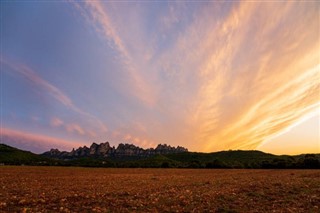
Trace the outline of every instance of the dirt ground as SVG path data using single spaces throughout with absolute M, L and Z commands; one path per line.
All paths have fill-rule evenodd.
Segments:
M 210 170 L 202 169 L 115 169 L 93 168 L 55 167 L 0 166 L 0 212 L 320 212 L 320 170 L 234 170 L 214 169 Z

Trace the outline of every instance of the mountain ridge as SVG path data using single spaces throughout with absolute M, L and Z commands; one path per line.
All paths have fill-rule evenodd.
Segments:
M 61 152 L 56 149 L 51 149 L 52 156 L 44 154 L 38 155 L 31 152 L 18 149 L 4 144 L 0 144 L 0 166 L 7 165 L 21 165 L 44 166 L 66 166 L 89 167 L 135 168 L 224 168 L 274 169 L 320 169 L 320 154 L 303 154 L 291 156 L 289 155 L 275 155 L 255 150 L 231 150 L 208 153 L 190 152 L 181 147 L 179 148 L 180 152 L 177 152 L 177 148 L 166 145 L 159 145 L 154 149 L 143 149 L 131 144 L 121 144 L 116 148 L 110 146 L 110 153 L 118 153 L 115 155 L 108 155 L 108 149 L 103 150 L 100 144 L 93 143 L 90 147 L 92 147 L 90 155 L 90 148 L 84 146 L 70 152 Z M 81 152 L 86 149 L 86 156 L 67 156 L 67 154 Z M 153 155 L 146 155 L 147 150 L 152 151 Z M 102 156 L 101 152 L 107 154 Z M 167 152 L 171 149 L 171 153 Z M 140 156 L 136 154 L 140 152 Z M 106 146 L 106 143 L 101 143 Z
M 29 151 L 20 150 L 20 149 L 4 144 L 0 144 L 0 164 L 19 165 L 24 165 L 22 164 L 31 165 L 38 165 L 44 162 L 48 162 L 51 160 L 43 156 L 35 154 Z
M 174 147 L 166 144 L 158 144 L 156 148 L 152 148 L 144 149 L 139 147 L 132 144 L 125 143 L 121 143 L 115 148 L 114 146 L 110 146 L 109 142 L 106 142 L 98 144 L 93 142 L 90 147 L 84 146 L 80 147 L 77 149 L 73 149 L 69 152 L 65 151 L 61 151 L 57 149 L 52 149 L 49 151 L 43 153 L 42 155 L 47 157 L 61 159 L 68 159 L 84 157 L 101 157 L 105 158 L 112 157 L 110 158 L 133 157 L 148 157 L 160 154 L 172 154 L 177 153 L 188 152 L 188 149 L 181 146 Z

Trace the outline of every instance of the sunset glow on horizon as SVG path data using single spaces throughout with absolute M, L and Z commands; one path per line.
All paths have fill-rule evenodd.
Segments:
M 131 1 L 41 1 L 37 2 L 1 1 L 1 143 L 38 153 L 54 148 L 69 151 L 73 148 L 108 141 L 115 146 L 120 143 L 131 143 L 144 148 L 155 147 L 158 143 L 187 147 L 189 151 L 210 152 L 233 149 L 255 149 L 276 154 L 320 153 L 320 3 L 316 1 L 261 2 L 235 1 L 190 2 L 178 1 L 157 2 Z

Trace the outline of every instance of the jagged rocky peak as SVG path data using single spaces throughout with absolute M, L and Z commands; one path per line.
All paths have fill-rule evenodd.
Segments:
M 56 155 L 62 153 L 57 149 L 52 149 L 49 151 L 50 155 Z
M 129 144 L 125 143 L 127 144 L 120 143 L 117 148 L 116 147 L 115 153 L 120 156 L 138 156 L 142 154 L 143 150 L 143 149 L 132 144 Z
M 112 152 L 110 151 L 111 149 L 109 142 L 104 142 L 106 143 L 102 143 L 98 146 L 97 151 L 97 153 L 105 155 L 106 154 Z
M 188 149 L 181 146 L 177 146 L 176 150 L 180 152 L 188 152 Z
M 155 149 L 156 154 L 166 154 L 175 153 L 184 152 L 188 152 L 188 149 L 187 149 L 183 147 L 179 146 L 177 148 L 166 144 L 158 144 L 158 145 Z
M 90 151 L 89 153 L 90 155 L 99 156 L 108 156 L 112 151 L 112 146 L 111 148 L 109 142 L 101 143 L 98 145 L 98 144 L 94 142 L 90 147 Z
M 98 147 L 98 144 L 94 143 L 92 143 L 92 145 L 90 147 L 90 155 L 94 155 L 95 154 Z
M 49 157 L 60 158 L 69 158 L 88 157 L 92 156 L 97 157 L 116 157 L 131 156 L 146 157 L 158 154 L 166 154 L 184 152 L 189 152 L 186 148 L 180 146 L 176 147 L 171 146 L 166 144 L 160 144 L 155 148 L 144 149 L 139 147 L 132 144 L 124 143 L 120 143 L 117 148 L 110 146 L 109 142 L 106 142 L 98 144 L 93 142 L 89 148 L 85 146 L 74 149 L 70 152 L 65 152 L 67 151 L 61 152 L 57 149 L 53 149 L 43 154 Z

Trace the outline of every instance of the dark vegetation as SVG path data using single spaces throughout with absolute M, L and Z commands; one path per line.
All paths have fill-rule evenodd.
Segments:
M 276 168 L 283 169 L 320 169 L 320 154 L 305 154 L 293 156 L 283 155 L 279 156 L 265 153 L 260 151 L 244 151 L 240 150 L 234 151 L 227 151 L 208 153 L 185 152 L 169 154 L 159 154 L 147 157 L 132 156 L 112 157 L 82 157 L 70 159 L 57 159 L 35 154 L 5 145 L 6 144 L 0 144 L 0 165 L 33 165 L 56 166 L 69 166 L 92 167 L 130 168 L 235 168 L 272 169 Z
M 38 155 L 28 151 L 24 151 L 4 144 L 0 144 L 0 166 L 1 164 L 8 165 L 33 165 L 50 164 L 54 163 L 53 160 L 47 158 L 40 155 Z

